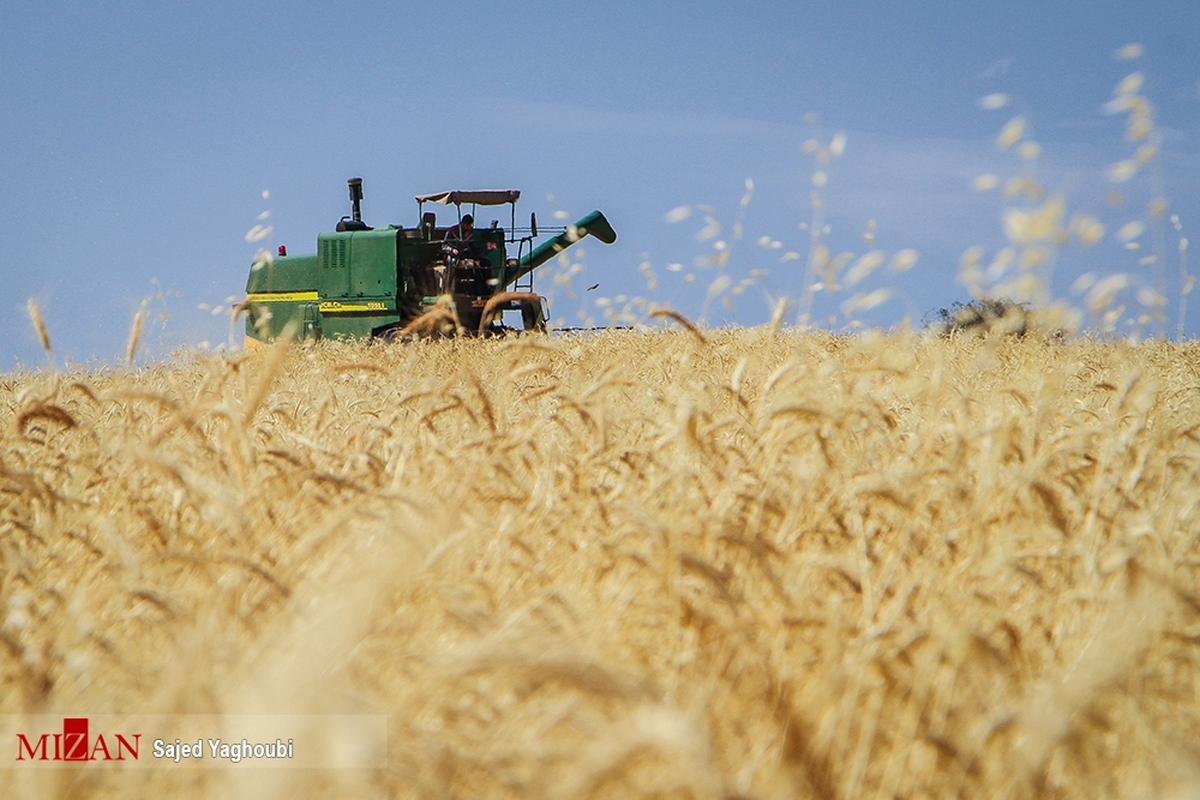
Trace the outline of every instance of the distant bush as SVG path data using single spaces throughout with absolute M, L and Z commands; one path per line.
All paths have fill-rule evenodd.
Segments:
M 1034 329 L 1030 303 L 1022 303 L 1002 298 L 983 298 L 967 303 L 957 302 L 936 312 L 936 320 L 929 327 L 944 336 L 965 333 L 975 335 L 986 335 L 994 332 L 1022 337 Z

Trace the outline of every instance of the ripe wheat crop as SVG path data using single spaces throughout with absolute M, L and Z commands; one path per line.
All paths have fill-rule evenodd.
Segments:
M 1112 343 L 870 334 L 845 337 L 760 328 L 368 346 L 322 343 L 227 356 L 188 354 L 145 368 L 26 372 L 0 378 L 0 713 L 381 713 L 389 716 L 388 768 L 378 772 L 67 769 L 4 773 L 6 797 L 249 796 L 828 798 L 1189 796 L 1200 790 L 1200 392 L 1200 348 L 1194 343 Z

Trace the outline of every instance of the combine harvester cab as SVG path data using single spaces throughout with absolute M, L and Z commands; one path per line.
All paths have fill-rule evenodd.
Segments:
M 602 212 L 594 211 L 570 226 L 540 233 L 555 235 L 535 246 L 539 233 L 535 214 L 531 215 L 529 228 L 516 228 L 515 204 L 521 194 L 516 190 L 451 191 L 417 196 L 419 225 L 371 228 L 361 220 L 362 179 L 348 180 L 353 215 L 341 219 L 335 232 L 318 234 L 315 254 L 289 255 L 282 245 L 276 257 L 257 260 L 251 267 L 246 289 L 246 346 L 272 341 L 292 325 L 298 339 L 348 339 L 461 334 L 485 335 L 505 332 L 503 311 L 520 311 L 524 330 L 545 331 L 545 302 L 533 288 L 533 270 L 587 235 L 611 245 L 617 236 Z M 509 205 L 511 225 L 505 230 L 496 219 L 487 227 L 473 227 L 476 208 Z M 425 212 L 425 203 L 455 206 L 457 224 L 441 227 L 434 212 Z M 463 205 L 471 206 L 471 214 L 463 214 Z M 513 244 L 517 254 L 508 257 Z

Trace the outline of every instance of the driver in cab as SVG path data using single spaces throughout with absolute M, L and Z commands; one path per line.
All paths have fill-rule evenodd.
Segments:
M 472 259 L 480 262 L 484 261 L 484 255 L 478 245 L 474 240 L 474 227 L 472 215 L 468 214 L 462 217 L 460 223 L 453 226 L 448 229 L 445 236 L 445 243 L 453 242 L 452 246 L 461 257 Z
M 447 230 L 446 236 L 446 240 L 460 240 L 468 242 L 472 241 L 474 228 L 473 219 L 472 215 L 468 214 L 463 216 L 459 224 L 454 225 Z

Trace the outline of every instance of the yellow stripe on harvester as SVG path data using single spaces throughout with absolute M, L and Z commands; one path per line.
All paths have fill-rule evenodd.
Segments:
M 377 301 L 368 301 L 364 303 L 345 303 L 338 301 L 326 301 L 319 304 L 318 309 L 323 313 L 378 311 L 384 311 L 388 309 L 385 303 Z
M 257 303 L 272 302 L 291 302 L 315 300 L 319 299 L 319 293 L 316 291 L 306 291 L 302 292 L 273 292 L 253 293 L 247 294 L 247 302 Z

